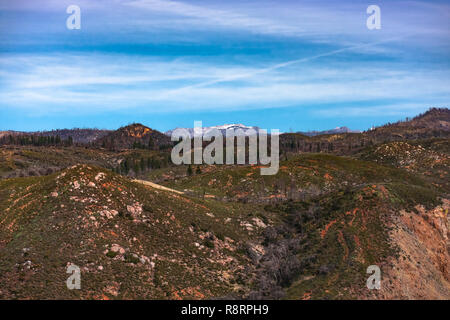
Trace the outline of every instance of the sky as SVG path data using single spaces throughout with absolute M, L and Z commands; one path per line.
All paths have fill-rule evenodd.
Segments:
M 432 107 L 450 107 L 450 3 L 446 1 L 400 1 L 250 0 L 0 0 L 0 130 L 30 131 L 63 128 L 89 128 L 114 129 L 137 121 L 162 132 L 177 127 L 192 127 L 194 120 L 202 120 L 204 126 L 238 123 L 286 132 L 293 131 L 324 130 L 343 125 L 360 130 L 417 115 Z M 366 26 L 368 5 L 378 5 L 381 13 L 381 29 L 370 29 Z M 67 29 L 66 22 L 71 14 L 65 11 L 71 4 L 80 7 L 80 29 Z

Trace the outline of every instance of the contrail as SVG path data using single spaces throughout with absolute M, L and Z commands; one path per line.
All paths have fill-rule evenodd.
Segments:
M 214 80 L 203 82 L 173 90 L 169 93 L 174 93 L 180 91 L 193 88 L 205 87 L 211 85 L 219 83 L 231 81 L 244 78 L 252 77 L 252 76 L 268 72 L 296 64 L 306 62 L 317 59 L 322 57 L 331 56 L 342 52 L 349 51 L 356 49 L 369 47 L 378 45 L 384 43 L 389 42 L 400 39 L 405 37 L 397 37 L 381 41 L 363 44 L 349 47 L 343 48 L 320 54 L 312 56 L 280 63 L 272 66 L 251 72 L 232 76 L 224 77 Z

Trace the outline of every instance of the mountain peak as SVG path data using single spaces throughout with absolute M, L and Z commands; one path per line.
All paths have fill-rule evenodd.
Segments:
M 119 130 L 132 132 L 133 131 L 147 131 L 151 130 L 150 128 L 140 123 L 133 123 L 126 126 L 124 126 L 118 129 Z
M 150 128 L 140 123 L 134 123 L 129 125 L 122 127 L 117 130 L 112 132 L 103 138 L 96 141 L 99 144 L 112 149 L 119 149 L 139 147 L 139 148 L 144 147 L 151 149 L 170 145 L 171 143 L 170 139 L 160 132 Z
M 253 126 L 247 126 L 243 124 L 225 124 L 223 125 L 214 126 L 206 127 L 202 127 L 202 133 L 205 133 L 210 130 L 215 129 L 219 130 L 223 135 L 225 135 L 227 130 L 231 130 L 235 131 L 238 130 L 242 130 L 244 133 L 249 130 L 254 130 L 257 132 L 259 131 L 259 127 Z M 187 130 L 192 136 L 194 133 L 194 129 L 192 128 L 177 128 L 175 129 L 166 131 L 164 135 L 170 136 L 174 130 L 179 129 L 183 129 Z
M 420 114 L 412 119 L 412 121 L 429 120 L 448 120 L 450 117 L 450 109 L 446 108 L 433 108 L 435 107 L 428 109 L 427 111 L 422 114 Z

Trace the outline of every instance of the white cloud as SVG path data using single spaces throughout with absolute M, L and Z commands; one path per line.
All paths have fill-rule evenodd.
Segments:
M 211 9 L 203 6 L 195 5 L 177 1 L 159 0 L 134 0 L 123 2 L 124 5 L 146 10 L 166 13 L 197 19 L 195 22 L 200 23 L 237 29 L 245 29 L 252 30 L 264 33 L 275 34 L 293 34 L 299 31 L 298 28 L 292 27 L 266 19 L 256 18 L 244 13 L 239 13 L 227 10 Z
M 200 81 L 210 80 L 228 76 L 232 74 L 249 72 L 250 68 L 238 67 L 221 68 L 213 65 L 209 66 L 180 61 L 163 61 L 155 58 L 137 57 L 131 59 L 125 56 L 94 55 L 83 56 L 65 55 L 43 56 L 19 56 L 0 57 L 0 73 L 4 85 L 24 89 L 32 89 L 97 85 L 119 85 L 124 86 L 155 82 L 165 82 L 185 80 Z
M 120 2 L 117 0 L 94 0 L 96 1 L 88 0 L 22 0 L 0 0 L 0 10 L 7 11 L 7 10 L 16 11 L 31 11 L 35 12 L 42 11 L 46 11 L 61 12 L 65 15 L 65 9 L 69 6 L 75 4 L 85 9 L 100 9 L 105 8 L 109 5 Z
M 429 99 L 425 101 L 421 100 L 413 103 L 409 102 L 402 102 L 379 105 L 380 104 L 365 106 L 362 102 L 360 107 L 345 107 L 328 109 L 330 108 L 319 109 L 313 112 L 313 114 L 326 118 L 345 117 L 343 118 L 356 117 L 384 117 L 388 116 L 405 117 L 405 115 L 416 115 L 432 107 L 449 107 L 449 100 L 441 100 Z
M 349 51 L 364 49 L 373 47 L 381 44 L 391 42 L 399 39 L 394 37 L 393 39 L 389 39 L 372 43 L 366 43 L 343 48 L 330 51 L 294 60 L 292 60 L 280 63 L 264 68 L 257 69 L 247 73 L 235 74 L 228 76 L 196 84 L 176 90 L 174 93 L 195 87 L 203 87 L 225 82 L 233 81 L 258 76 L 262 74 L 271 72 L 294 65 L 312 61 L 320 58 L 332 56 L 341 53 Z
M 342 63 L 335 65 L 290 64 L 291 68 L 273 68 L 259 69 L 235 65 L 231 66 L 195 61 L 164 61 L 156 59 L 136 58 L 124 64 L 122 58 L 98 55 L 68 57 L 20 57 L 0 57 L 0 66 L 3 71 L 0 92 L 0 106 L 43 112 L 72 112 L 76 110 L 87 112 L 103 112 L 138 109 L 145 113 L 192 111 L 197 110 L 218 111 L 284 107 L 290 105 L 311 105 L 333 103 L 344 103 L 384 100 L 430 101 L 450 102 L 450 81 L 447 70 L 410 70 L 407 66 L 387 64 L 369 65 L 362 63 Z M 219 81 L 215 79 L 236 79 L 229 82 Z M 212 85 L 194 85 L 214 81 Z M 357 113 L 357 109 L 348 109 L 349 113 Z
M 430 4 L 420 1 L 411 1 L 385 2 L 381 3 L 382 13 L 382 29 L 375 32 L 367 31 L 366 24 L 367 15 L 366 13 L 367 3 L 348 1 L 292 1 L 282 4 L 268 0 L 250 1 L 241 2 L 237 1 L 224 2 L 220 1 L 210 1 L 192 4 L 188 1 L 156 0 L 123 0 L 122 5 L 153 13 L 165 14 L 165 18 L 157 20 L 161 27 L 193 30 L 221 28 L 236 30 L 243 30 L 255 33 L 306 38 L 312 41 L 331 43 L 339 43 L 343 40 L 335 36 L 344 36 L 346 41 L 360 42 L 365 39 L 373 37 L 382 38 L 397 36 L 439 35 L 448 36 L 450 31 L 445 27 L 448 20 L 449 6 L 445 4 Z M 136 19 L 134 23 L 156 28 L 155 21 L 150 17 L 146 19 Z

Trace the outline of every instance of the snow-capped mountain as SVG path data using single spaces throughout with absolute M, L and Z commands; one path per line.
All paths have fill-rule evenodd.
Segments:
M 243 134 L 247 134 L 248 130 L 253 129 L 257 134 L 260 130 L 260 128 L 256 126 L 248 126 L 241 124 L 225 124 L 223 125 L 207 127 L 202 127 L 202 133 L 204 134 L 212 129 L 216 129 L 220 131 L 224 137 L 227 130 L 232 130 L 235 135 Z M 344 127 L 337 127 L 333 129 L 321 131 L 297 132 L 304 135 L 309 136 L 313 136 L 327 134 L 352 133 L 361 133 L 357 130 L 352 130 L 347 127 L 343 126 Z M 192 137 L 194 133 L 194 128 L 177 128 L 172 130 L 166 131 L 164 134 L 171 137 L 172 132 L 177 129 L 184 129 L 188 131 Z M 270 134 L 270 130 L 268 130 L 268 134 Z
M 202 127 L 202 133 L 204 134 L 209 131 L 213 129 L 215 129 L 219 130 L 222 134 L 224 137 L 226 134 L 227 130 L 233 131 L 235 135 L 243 134 L 247 134 L 248 130 L 254 130 L 256 134 L 260 131 L 259 127 L 253 126 L 246 126 L 242 124 L 225 124 L 223 125 L 207 127 Z M 182 128 L 183 129 L 188 130 L 191 135 L 192 137 L 194 133 L 194 128 Z M 180 129 L 180 128 L 176 128 L 176 129 L 170 130 L 165 132 L 166 135 L 171 136 L 172 132 L 177 129 Z

